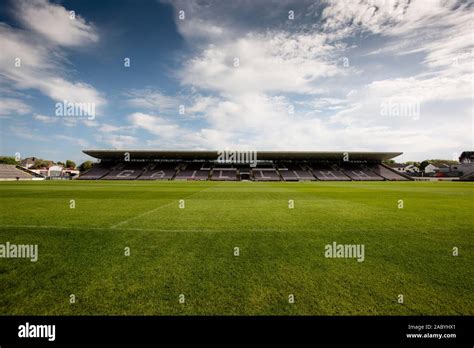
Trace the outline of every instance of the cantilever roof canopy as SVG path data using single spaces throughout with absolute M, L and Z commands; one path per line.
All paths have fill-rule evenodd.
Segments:
M 216 160 L 221 152 L 219 151 L 198 151 L 166 150 L 83 150 L 84 153 L 92 157 L 104 160 L 123 160 L 126 153 L 130 153 L 130 160 L 153 160 L 157 159 L 178 160 Z M 337 161 L 343 159 L 345 154 L 349 154 L 349 160 L 354 161 L 364 160 L 371 161 L 380 161 L 390 159 L 399 156 L 403 152 L 363 152 L 343 151 L 339 152 L 313 151 L 257 151 L 256 156 L 257 160 L 333 160 Z

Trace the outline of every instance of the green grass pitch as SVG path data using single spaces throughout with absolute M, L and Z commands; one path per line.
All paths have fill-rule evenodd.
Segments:
M 401 315 L 474 315 L 474 185 L 470 183 L 440 182 L 259 183 L 249 182 L 119 182 L 50 181 L 46 182 L 0 182 L 0 243 L 38 244 L 39 256 L 37 263 L 26 259 L 0 258 L 0 315 Z M 365 244 L 365 260 L 325 258 L 324 247 L 333 242 L 344 244 Z M 70 294 L 75 294 L 76 303 L 70 304 Z M 288 200 L 294 200 L 294 209 L 289 209 Z M 295 303 L 289 303 L 289 294 L 294 294 Z M 459 255 L 453 256 L 453 247 L 458 247 Z M 184 200 L 184 209 L 179 208 L 179 200 Z M 235 247 L 239 248 L 240 256 L 234 256 Z M 403 304 L 398 303 L 398 295 L 403 295 Z M 130 256 L 125 256 L 126 247 L 130 248 Z M 71 200 L 75 200 L 75 208 L 71 210 Z M 184 295 L 184 303 L 180 303 L 180 294 Z

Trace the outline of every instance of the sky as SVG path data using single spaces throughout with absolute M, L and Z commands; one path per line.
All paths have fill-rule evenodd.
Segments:
M 399 151 L 405 153 L 396 160 L 456 159 L 462 151 L 474 149 L 473 66 L 474 53 L 473 2 L 448 0 L 400 1 L 396 0 L 298 1 L 243 0 L 227 1 L 199 0 L 195 1 L 115 0 L 47 1 L 0 0 L 0 156 L 33 156 L 57 161 L 71 159 L 78 163 L 91 158 L 82 153 L 83 149 L 273 150 L 338 151 Z

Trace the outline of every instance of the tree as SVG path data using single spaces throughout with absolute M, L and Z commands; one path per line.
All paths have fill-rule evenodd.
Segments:
M 69 168 L 75 169 L 76 167 L 76 165 L 74 161 L 70 160 L 66 160 L 66 167 Z
M 421 162 L 419 167 L 421 171 L 423 171 L 424 173 L 425 168 L 431 163 L 427 160 L 425 160 Z
M 383 160 L 383 163 L 386 164 L 395 164 L 395 161 L 392 159 L 388 160 Z
M 86 161 L 81 164 L 80 164 L 78 168 L 81 171 L 79 172 L 84 172 L 91 169 L 94 165 L 93 162 L 89 161 Z
M 418 168 L 420 168 L 420 163 L 415 161 L 407 161 L 406 164 L 408 165 L 412 165 Z
M 32 169 L 49 168 L 52 164 L 52 162 L 51 161 L 43 160 L 38 159 L 31 168 Z
M 3 164 L 17 164 L 17 163 L 14 157 L 0 157 L 0 163 Z

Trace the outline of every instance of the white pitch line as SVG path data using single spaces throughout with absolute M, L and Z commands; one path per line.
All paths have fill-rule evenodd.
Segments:
M 176 203 L 175 201 L 171 201 L 173 202 L 168 203 L 153 209 L 143 213 L 137 216 L 135 216 L 120 222 L 110 227 L 111 229 L 115 229 L 122 225 L 129 223 L 129 222 L 147 215 L 166 207 Z
M 64 226 L 35 225 L 0 225 L 0 229 L 3 228 L 20 228 L 43 229 L 48 229 L 85 230 L 112 230 L 135 231 L 165 232 L 174 233 L 174 232 L 179 233 L 187 232 L 194 233 L 217 233 L 228 232 L 226 233 L 239 232 L 256 233 L 261 232 L 265 233 L 266 232 L 284 232 L 282 233 L 290 232 L 296 232 L 290 230 L 264 230 L 234 231 L 214 230 L 197 230 L 199 229 L 188 230 L 159 229 L 135 228 L 117 228 L 113 229 L 110 227 L 86 227 Z M 315 231 L 299 230 L 297 232 L 309 233 Z
M 161 209 L 176 203 L 178 202 L 173 200 L 169 203 L 155 208 L 151 210 L 145 212 L 137 216 L 135 216 L 120 222 L 110 227 L 113 229 L 115 229 L 118 227 L 128 223 L 133 220 L 138 219 L 144 216 L 148 215 Z M 196 194 L 203 192 L 212 187 L 211 186 L 193 193 L 180 199 L 186 199 Z
M 111 230 L 114 228 L 108 227 L 86 227 L 64 226 L 60 226 L 38 225 L 0 225 L 0 230 L 2 227 L 7 228 L 20 228 L 43 229 L 63 229 L 72 230 L 76 229 L 81 230 Z M 118 230 L 133 231 L 141 231 L 164 232 L 179 232 L 177 233 L 184 232 L 222 232 L 217 230 L 183 230 L 161 229 L 134 228 L 117 228 Z

